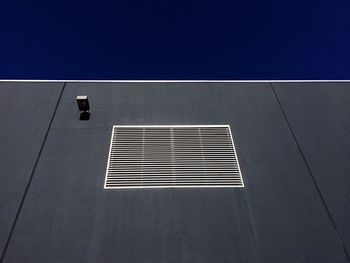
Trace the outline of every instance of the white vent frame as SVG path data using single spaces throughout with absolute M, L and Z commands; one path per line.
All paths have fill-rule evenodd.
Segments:
M 227 125 L 113 125 L 111 137 L 107 164 L 104 183 L 104 189 L 108 190 L 119 189 L 144 189 L 151 188 L 149 189 L 174 188 L 244 188 L 244 183 L 237 153 L 230 126 L 231 125 L 225 124 Z M 115 133 L 115 129 L 120 128 L 216 128 L 214 127 L 223 128 L 227 128 L 230 135 L 230 139 L 232 144 L 232 149 L 235 157 L 239 175 L 240 183 L 242 184 L 236 185 L 237 184 L 231 185 L 171 185 L 151 186 L 145 185 L 139 186 L 107 186 L 108 177 L 112 151 L 113 141 Z

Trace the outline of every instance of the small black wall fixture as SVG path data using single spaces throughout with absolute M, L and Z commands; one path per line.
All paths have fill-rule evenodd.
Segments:
M 85 96 L 77 96 L 76 99 L 78 104 L 79 110 L 80 112 L 81 110 L 80 116 L 80 120 L 89 120 L 90 116 L 90 107 L 89 103 L 88 96 L 84 95 Z

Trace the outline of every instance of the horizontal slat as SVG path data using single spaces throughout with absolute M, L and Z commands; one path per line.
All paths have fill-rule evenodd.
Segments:
M 117 189 L 130 188 L 157 188 L 180 187 L 232 187 L 243 186 L 243 183 L 230 131 L 229 126 L 187 126 L 175 127 L 169 126 L 165 127 L 137 126 L 132 127 L 114 126 L 112 134 L 110 150 L 106 175 L 105 188 Z

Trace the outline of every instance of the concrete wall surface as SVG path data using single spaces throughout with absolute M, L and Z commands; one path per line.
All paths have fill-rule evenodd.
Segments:
M 221 262 L 349 262 L 350 244 L 350 96 L 350 83 L 272 83 L 264 82 L 238 83 L 69 83 L 1 82 L 0 87 L 0 168 L 0 244 L 1 262 Z M 212 188 L 104 190 L 104 183 L 112 125 L 230 124 L 245 184 L 245 188 Z M 79 120 L 79 112 L 75 99 L 77 95 L 88 95 L 91 107 L 91 118 L 86 121 Z

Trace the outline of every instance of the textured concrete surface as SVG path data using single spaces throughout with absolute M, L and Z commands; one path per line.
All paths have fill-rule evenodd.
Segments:
M 46 132 L 61 89 L 64 83 L 0 83 L 0 167 L 1 171 L 0 180 L 0 251 L 3 251 L 14 221 L 29 179 L 31 175 L 33 168 Z
M 348 252 L 350 255 L 350 83 L 318 83 L 286 84 L 277 83 L 273 85 L 276 89 L 279 99 L 288 119 L 312 172 L 340 235 L 344 242 Z
M 346 189 L 349 183 L 350 170 L 345 156 L 333 157 L 332 166 L 339 160 L 344 163 L 331 174 L 336 182 L 328 186 L 324 159 L 328 159 L 327 155 L 348 153 L 350 149 L 346 132 L 349 128 L 346 117 L 349 112 L 349 89 L 347 84 L 338 87 L 334 93 L 318 83 L 310 90 L 301 89 L 299 84 L 281 85 L 265 83 L 68 83 L 65 88 L 28 189 L 13 232 L 10 236 L 3 262 L 348 262 L 343 246 L 348 237 L 346 232 L 350 227 L 347 220 L 349 199 Z M 116 124 L 230 124 L 235 142 L 245 184 L 245 188 L 223 189 L 184 189 L 104 190 L 103 186 L 112 126 Z M 76 95 L 89 95 L 91 107 L 90 121 L 80 121 L 75 99 Z M 326 139 L 326 144 L 317 150 L 307 144 L 311 137 L 317 142 Z M 34 116 L 25 119 L 26 125 L 42 123 L 44 116 Z M 57 102 L 62 83 L 54 88 L 47 88 L 47 92 L 54 92 L 56 96 L 52 106 Z M 322 131 L 322 119 L 310 110 L 323 113 L 329 126 Z M 337 129 L 335 140 L 323 134 L 332 127 Z M 32 158 L 29 162 L 32 168 L 37 156 L 31 151 L 25 150 Z M 0 175 L 4 185 L 11 185 L 11 177 Z M 21 199 L 25 181 L 21 191 L 11 193 Z M 2 150 L 1 154 L 12 160 L 14 156 Z M 4 108 L 14 110 L 18 105 L 11 104 Z M 1 100 L 9 96 L 0 89 Z M 26 89 L 22 88 L 14 91 L 20 95 Z M 7 83 L 1 83 L 0 87 L 10 88 Z M 325 97 L 324 89 L 333 94 Z M 310 105 L 325 106 L 318 110 Z M 8 236 L 5 231 L 1 238 L 7 240 Z M 42 131 L 41 142 L 46 131 Z M 52 118 L 52 111 L 47 118 Z

